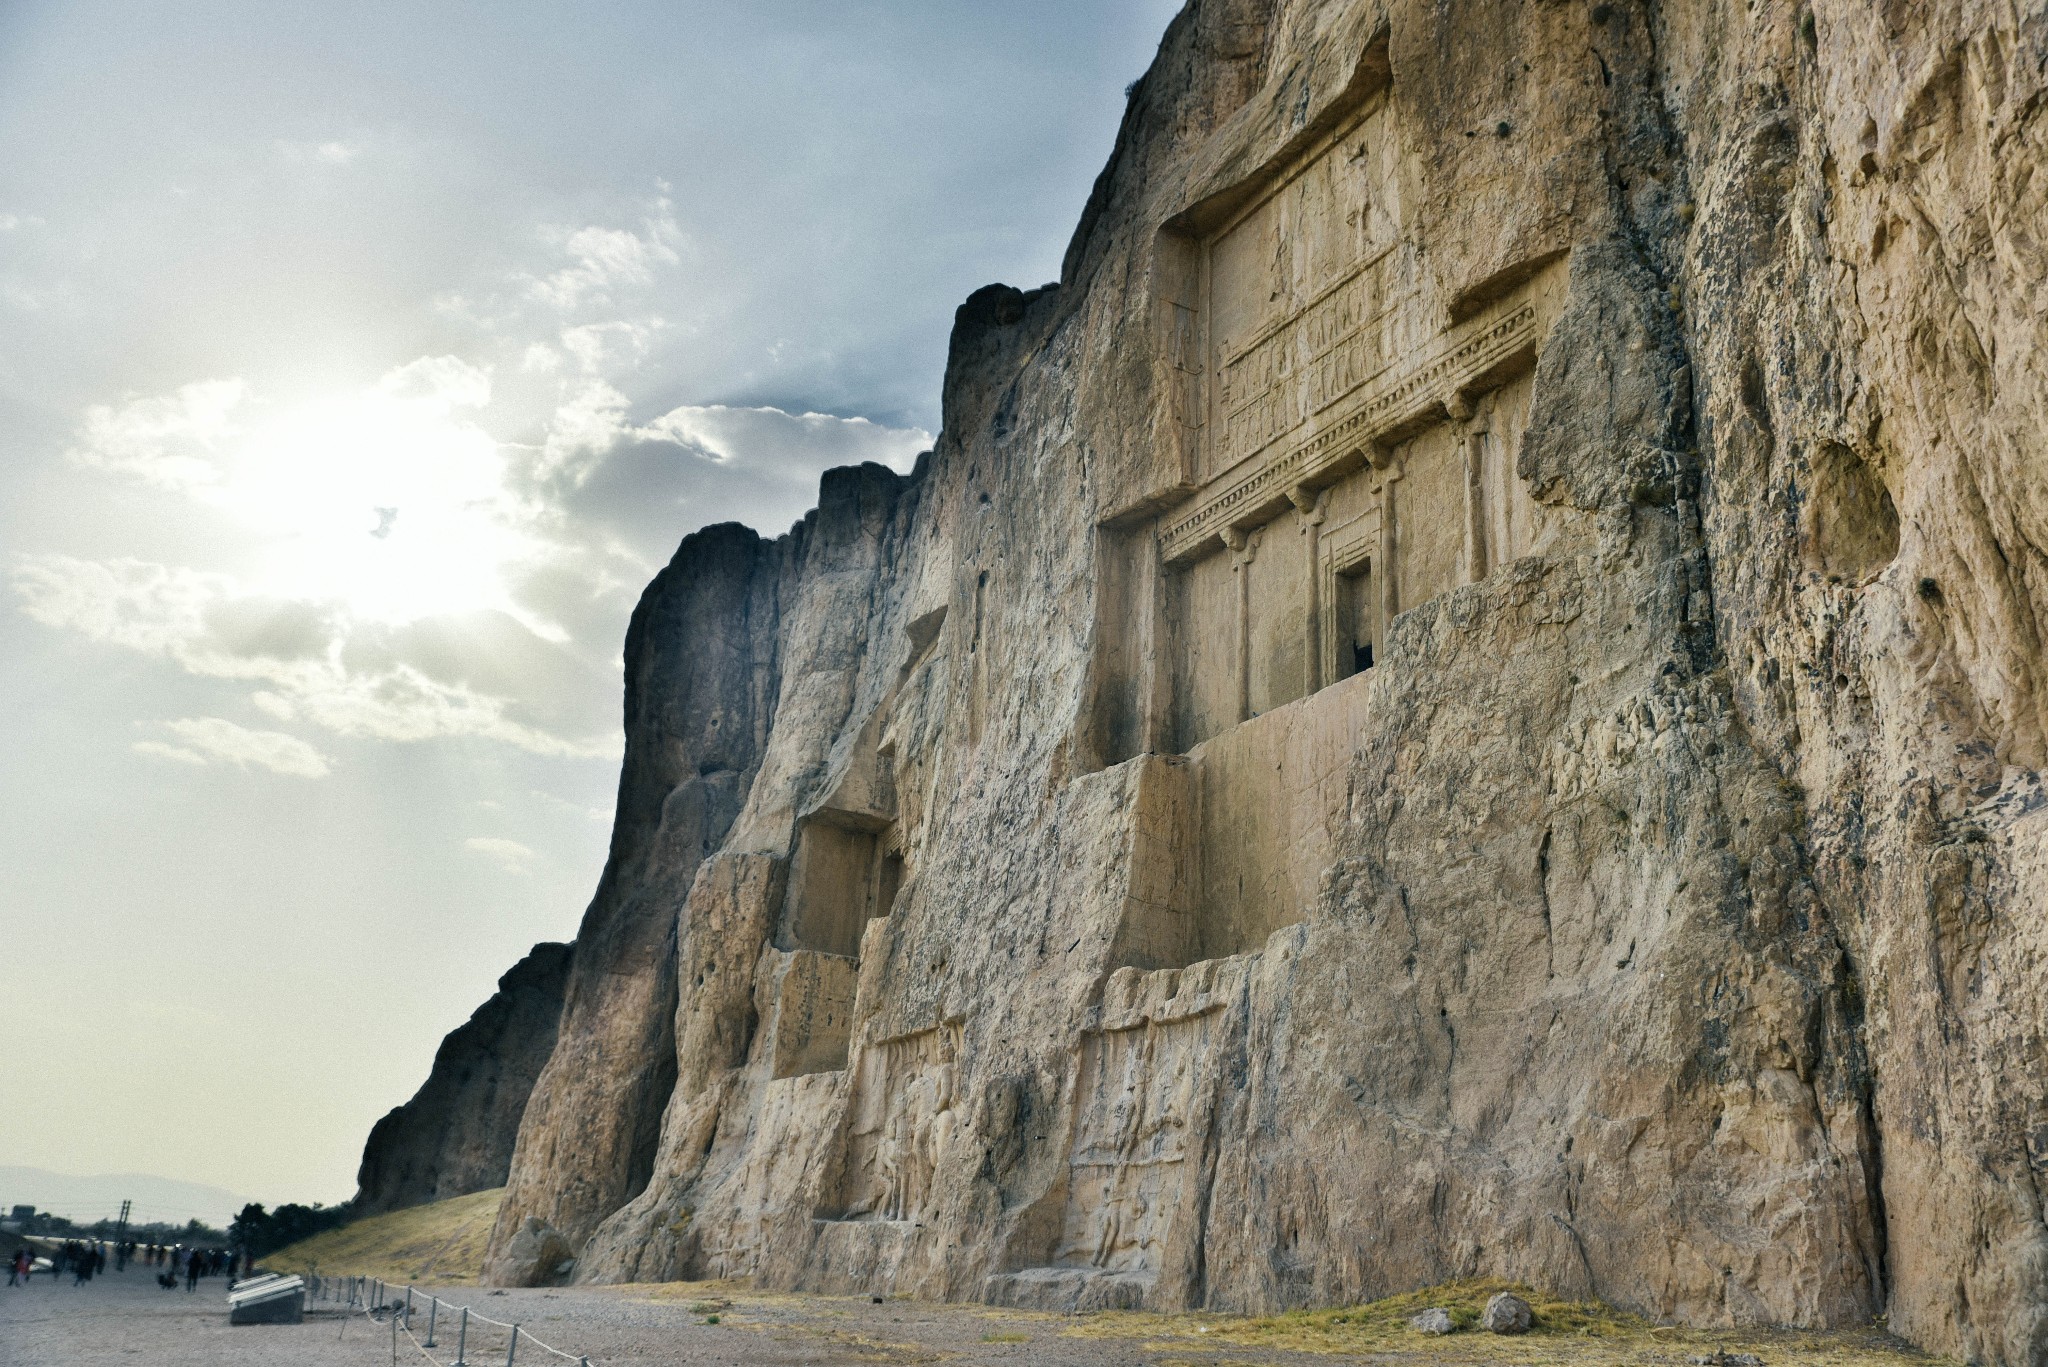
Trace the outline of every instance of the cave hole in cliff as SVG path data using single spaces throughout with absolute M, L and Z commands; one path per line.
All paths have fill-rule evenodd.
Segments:
M 858 959 L 861 938 L 869 918 L 887 915 L 901 885 L 904 869 L 901 850 L 893 845 L 891 824 L 859 814 L 820 811 L 802 821 L 785 896 L 778 947 Z
M 1896 558 L 1900 545 L 1900 526 L 1896 507 L 1888 489 L 1870 463 L 1841 443 L 1825 442 L 1812 454 L 1800 519 L 1802 558 L 1808 569 L 1832 579 L 1858 583 L 1881 570 Z
M 838 956 L 802 950 L 791 953 L 782 965 L 777 990 L 770 1077 L 780 1079 L 845 1069 L 847 1063 L 858 974 L 856 961 Z
M 1350 570 L 1335 574 L 1335 621 L 1337 637 L 1334 661 L 1339 677 L 1347 677 L 1371 669 L 1374 663 L 1375 617 L 1373 609 L 1371 563 L 1369 558 Z
M 1086 702 L 1076 752 L 1082 771 L 1096 771 L 1158 748 L 1155 733 L 1158 711 L 1152 662 L 1157 638 L 1158 552 L 1151 522 L 1134 527 L 1098 527 L 1095 560 L 1095 609 Z

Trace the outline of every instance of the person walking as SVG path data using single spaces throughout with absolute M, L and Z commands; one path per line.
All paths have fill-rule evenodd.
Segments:
M 9 1263 L 9 1286 L 27 1285 L 30 1267 L 25 1246 L 18 1249 Z
M 193 1249 L 187 1261 L 187 1289 L 188 1293 L 194 1292 L 201 1275 L 202 1263 L 202 1255 L 199 1250 Z

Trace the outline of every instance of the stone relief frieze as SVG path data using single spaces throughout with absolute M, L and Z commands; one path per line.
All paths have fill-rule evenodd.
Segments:
M 1218 1008 L 1212 1006 L 1194 1015 L 1090 1033 L 1082 1044 L 1067 1204 L 1056 1263 L 1117 1272 L 1156 1272 L 1181 1199 L 1184 1167 L 1195 1146 L 1190 1131 L 1196 1119 L 1198 1082 Z
M 949 1022 L 930 1029 L 869 1045 L 862 1053 L 847 1149 L 842 1189 L 846 1196 L 838 1218 L 913 1221 L 927 1209 L 935 1173 L 941 1167 L 959 1126 L 957 1068 L 963 1037 L 961 1023 Z

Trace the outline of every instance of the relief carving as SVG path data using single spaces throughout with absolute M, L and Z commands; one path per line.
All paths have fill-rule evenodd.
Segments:
M 1214 736 L 1371 668 L 1397 615 L 1553 543 L 1562 513 L 1540 506 L 1513 472 L 1538 349 L 1564 275 L 1552 262 L 1468 317 L 1446 322 L 1419 254 L 1402 234 L 1393 115 L 1384 103 L 1369 103 L 1348 126 L 1276 173 L 1269 186 L 1184 248 L 1199 267 L 1180 281 L 1163 350 L 1171 371 L 1208 386 L 1197 411 L 1200 482 L 1153 526 L 1164 581 L 1166 686 L 1154 687 L 1126 665 L 1125 694 L 1166 699 L 1161 744 L 1186 754 Z M 1202 359 L 1201 374 L 1188 374 L 1190 354 Z
M 1127 1028 L 1095 1032 L 1083 1037 L 1068 1197 L 1056 1263 L 1115 1272 L 1157 1272 L 1181 1200 L 1184 1168 L 1195 1147 L 1191 1134 L 1197 1110 L 1197 1086 L 1216 1011 L 1213 1007 L 1201 1013 L 1162 1022 L 1148 1019 Z
M 846 1197 L 838 1218 L 916 1221 L 928 1208 L 934 1174 L 942 1167 L 959 1127 L 957 1069 L 963 1030 L 958 1021 L 869 1046 L 862 1055 L 842 1187 Z

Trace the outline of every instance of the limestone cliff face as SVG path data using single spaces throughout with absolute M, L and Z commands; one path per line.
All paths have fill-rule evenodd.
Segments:
M 1260 1309 L 1350 1300 L 1484 1272 L 1700 1323 L 1857 1324 L 1877 1314 L 1928 1347 L 2014 1365 L 2048 1357 L 2048 921 L 2048 674 L 2039 639 L 2048 600 L 2047 12 L 2041 4 L 1194 0 L 1168 29 L 1053 288 L 976 293 L 956 320 L 938 449 L 914 477 L 835 472 L 811 521 L 773 544 L 727 528 L 692 536 L 644 602 L 629 644 L 628 757 L 613 857 L 581 935 L 560 1040 L 523 1121 L 492 1270 L 512 1280 L 752 1276 L 770 1285 L 1078 1305 Z
M 507 1179 L 515 1136 L 535 1080 L 552 1053 L 573 951 L 567 944 L 542 943 L 499 979 L 498 991 L 440 1045 L 428 1080 L 408 1102 L 386 1114 L 373 1128 L 365 1146 L 353 1206 L 364 1214 L 396 1210 L 502 1186 Z

